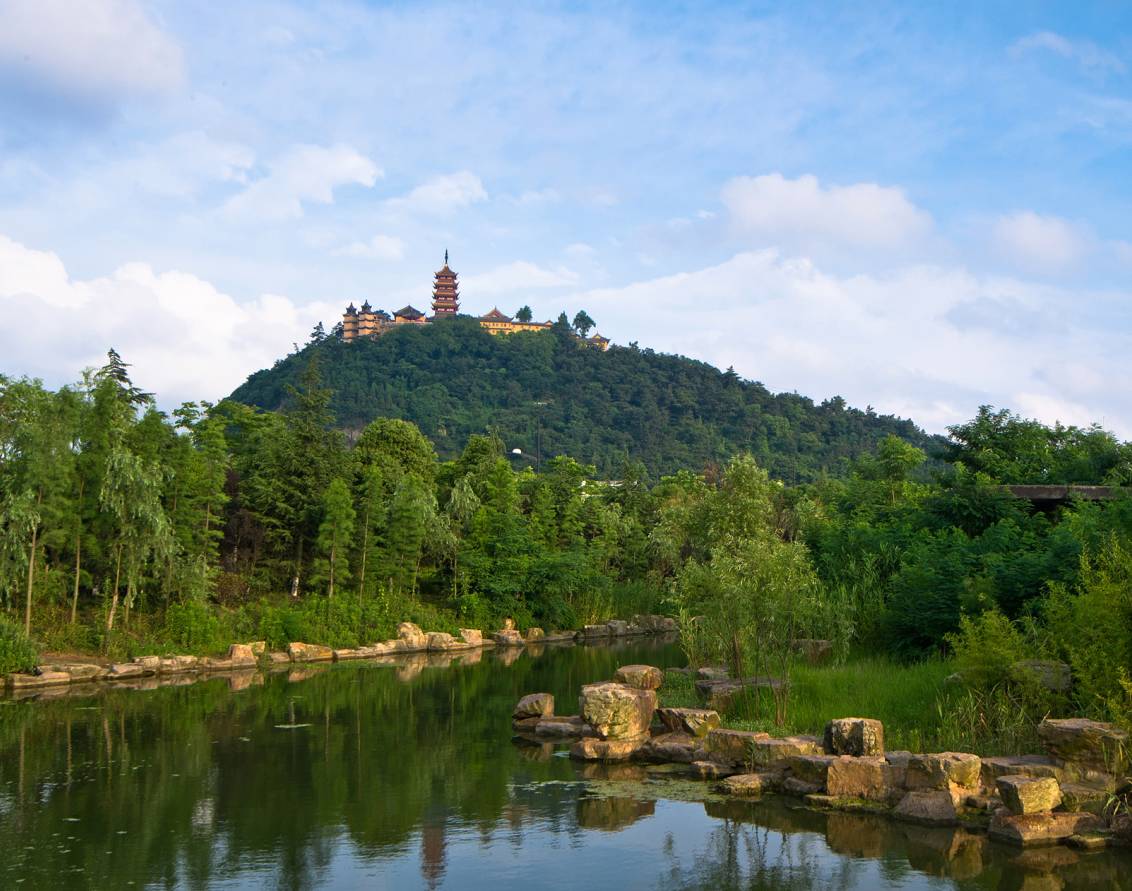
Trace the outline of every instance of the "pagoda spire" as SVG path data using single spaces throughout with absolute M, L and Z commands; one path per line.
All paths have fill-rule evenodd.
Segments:
M 457 314 L 459 306 L 458 275 L 448 267 L 448 252 L 446 248 L 445 253 L 445 262 L 443 268 L 435 273 L 432 305 L 434 318 L 452 317 Z

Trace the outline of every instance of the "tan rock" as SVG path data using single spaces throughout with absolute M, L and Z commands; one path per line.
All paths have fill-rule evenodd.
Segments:
M 647 733 L 656 707 L 657 697 L 655 691 L 636 689 L 623 684 L 608 682 L 582 686 L 578 709 L 583 719 L 590 724 L 601 739 L 629 739 Z
M 333 657 L 333 651 L 330 647 L 299 642 L 290 642 L 288 646 L 288 655 L 293 662 L 304 662 L 331 661 Z
M 826 788 L 827 776 L 830 765 L 838 756 L 821 754 L 790 756 L 787 760 L 787 765 L 793 777 L 809 785 L 813 786 L 815 791 L 824 792 Z
M 610 620 L 607 624 L 611 636 L 626 636 L 628 633 L 628 622 L 621 620 Z
M 689 771 L 693 777 L 707 780 L 724 778 L 737 773 L 737 768 L 731 765 L 709 760 L 698 760 L 690 763 Z
M 456 647 L 456 641 L 451 634 L 443 632 L 429 632 L 426 636 L 426 646 L 428 651 L 433 652 L 444 652 L 452 650 Z
M 496 645 L 503 647 L 520 647 L 524 646 L 525 642 L 519 631 L 512 629 L 502 629 L 492 636 Z
M 509 631 L 517 629 L 513 618 L 508 617 L 504 619 L 502 630 Z
M 593 761 L 622 761 L 630 759 L 636 751 L 642 747 L 648 740 L 647 733 L 639 736 L 609 739 L 601 739 L 594 737 L 581 738 L 570 747 L 570 757 L 580 760 Z
M 652 666 L 635 664 L 619 667 L 614 676 L 615 681 L 638 689 L 655 690 L 661 687 L 664 677 L 660 669 Z
M 826 725 L 823 742 L 824 748 L 827 754 L 858 756 L 884 756 L 884 733 L 883 724 L 878 720 L 866 718 L 842 718 L 832 720 Z
M 688 764 L 695 760 L 701 743 L 696 737 L 680 732 L 673 732 L 655 736 L 648 740 L 635 755 L 636 759 L 660 763 L 678 763 Z
M 144 674 L 149 675 L 156 674 L 160 670 L 161 664 L 161 657 L 157 656 L 144 656 L 133 659 L 133 663 L 141 667 Z
M 290 663 L 291 659 L 290 652 L 276 651 L 268 653 L 267 660 L 274 665 L 278 665 Z
M 1114 773 L 1122 773 L 1129 764 L 1128 749 L 1129 743 L 1128 734 L 1114 725 L 1081 718 L 1055 719 L 1046 718 L 1038 727 L 1038 735 L 1048 752 L 1061 761 L 1093 770 Z
M 470 646 L 482 646 L 483 642 L 483 636 L 481 631 L 477 629 L 465 629 L 461 628 L 459 632 L 460 637 L 464 642 Z
M 343 648 L 333 650 L 333 657 L 334 661 L 347 661 L 365 658 L 366 654 L 360 649 Z
M 1111 798 L 1112 784 L 1094 784 L 1070 782 L 1060 783 L 1062 802 L 1062 807 L 1066 810 L 1074 812 L 1088 812 L 1100 815 L 1105 813 Z
M 543 629 L 539 627 L 529 627 L 525 636 L 526 642 L 535 642 L 543 640 L 545 637 L 545 633 Z
M 777 777 L 764 773 L 751 773 L 734 775 L 723 780 L 718 787 L 720 792 L 729 795 L 744 797 L 758 797 L 767 792 L 774 791 L 778 782 Z
M 585 625 L 580 633 L 583 638 L 600 638 L 609 637 L 611 632 L 608 624 L 603 624 L 599 625 Z
M 858 757 L 840 756 L 830 762 L 827 769 L 826 782 L 826 789 L 829 795 L 841 798 L 856 798 L 884 802 L 890 800 L 896 787 L 894 781 L 897 770 L 882 757 L 868 756 Z
M 73 682 L 96 680 L 102 676 L 103 670 L 101 666 L 93 663 L 55 663 L 40 667 L 45 672 L 60 672 L 68 674 Z
M 554 696 L 549 693 L 533 693 L 522 697 L 516 705 L 513 711 L 513 717 L 517 719 L 534 717 L 538 718 L 553 715 L 554 707 Z
M 958 815 L 951 795 L 946 791 L 908 791 L 893 810 L 893 816 L 900 820 L 927 825 L 957 825 Z
M 536 736 L 552 739 L 567 739 L 585 736 L 595 736 L 593 729 L 578 716 L 551 716 L 538 719 L 535 729 Z
M 905 785 L 909 790 L 947 790 L 951 784 L 970 790 L 976 790 L 980 784 L 981 762 L 979 756 L 967 753 L 943 752 L 944 753 L 913 754 L 908 761 Z
M 664 726 L 671 732 L 685 732 L 698 737 L 705 737 L 712 730 L 720 726 L 720 718 L 718 713 L 713 710 L 705 709 L 679 708 L 662 708 L 658 709 L 657 714 Z
M 252 651 L 254 655 L 258 658 L 266 655 L 267 649 L 266 641 L 262 640 L 257 641 L 251 641 L 246 644 Z
M 1007 756 L 985 757 L 981 759 L 981 782 L 983 787 L 989 791 L 995 791 L 997 778 L 1001 776 L 1015 776 L 1048 777 L 1061 781 L 1065 772 L 1052 758 L 1039 755 L 1025 755 L 1021 756 Z
M 1023 846 L 1055 844 L 1074 835 L 1096 832 L 1104 827 L 1103 820 L 1093 814 L 1064 812 L 1021 814 L 1013 814 L 1003 807 L 993 816 L 988 832 L 992 838 Z
M 15 673 L 8 675 L 8 685 L 14 690 L 20 690 L 67 685 L 72 683 L 72 676 L 69 672 L 55 671 L 42 671 L 38 675 Z
M 1062 798 L 1060 787 L 1057 780 L 1048 777 L 1040 778 L 1007 775 L 998 778 L 996 784 L 999 795 L 1007 809 L 1014 814 L 1033 814 L 1051 811 L 1061 804 Z
M 768 733 L 717 728 L 709 730 L 706 736 L 706 749 L 712 759 L 720 762 L 741 765 L 752 763 L 754 744 L 771 739 Z
M 196 670 L 199 666 L 199 660 L 197 657 L 188 655 L 172 656 L 161 659 L 160 674 L 180 674 L 190 672 Z
M 803 755 L 822 755 L 822 748 L 815 737 L 801 736 L 778 738 L 768 737 L 754 741 L 751 748 L 751 764 L 759 769 L 784 769 L 791 757 Z
M 538 724 L 542 721 L 542 717 L 537 716 L 514 717 L 512 721 L 512 729 L 518 733 L 533 734 L 537 731 Z
M 108 672 L 108 677 L 115 680 L 119 679 L 141 677 L 145 675 L 145 670 L 141 665 L 134 663 L 114 663 L 109 666 Z
M 233 664 L 247 666 L 255 666 L 257 662 L 257 655 L 250 644 L 233 644 L 229 647 L 228 658 Z

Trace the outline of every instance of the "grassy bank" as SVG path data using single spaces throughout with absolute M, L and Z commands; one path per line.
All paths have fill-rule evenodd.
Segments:
M 986 755 L 1036 751 L 1038 746 L 1032 722 L 1004 696 L 981 696 L 946 680 L 956 669 L 950 660 L 936 659 L 905 665 L 881 657 L 859 656 L 840 664 L 820 667 L 798 666 L 793 674 L 786 724 L 776 726 L 768 693 L 760 699 L 749 692 L 737 697 L 722 717 L 725 728 L 766 731 L 774 735 L 808 734 L 821 735 L 829 719 L 848 716 L 877 718 L 884 723 L 887 749 L 918 751 L 968 751 Z M 662 705 L 696 707 L 702 704 L 695 693 L 693 677 L 669 672 L 660 693 Z

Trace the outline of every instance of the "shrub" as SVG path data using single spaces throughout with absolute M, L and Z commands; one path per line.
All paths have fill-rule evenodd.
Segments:
M 197 601 L 169 605 L 165 615 L 165 635 L 169 643 L 179 651 L 198 653 L 214 651 L 222 649 L 231 642 L 223 632 L 222 624 L 216 612 L 205 603 Z
M 1013 622 L 996 609 L 990 609 L 976 616 L 962 615 L 959 621 L 959 631 L 945 637 L 954 652 L 955 660 L 964 682 L 977 689 L 985 691 L 1010 680 L 1012 666 L 1028 656 L 1025 637 Z
M 37 667 L 39 658 L 38 649 L 24 633 L 23 628 L 0 614 L 0 674 L 32 671 Z

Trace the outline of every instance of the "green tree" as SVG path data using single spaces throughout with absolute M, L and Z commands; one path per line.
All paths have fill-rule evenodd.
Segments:
M 516 320 L 522 323 L 530 323 L 533 316 L 531 308 L 525 304 L 516 312 L 515 317 Z
M 583 310 L 579 310 L 573 320 L 572 327 L 581 337 L 585 338 L 590 330 L 595 327 L 596 322 Z
M 348 560 L 349 548 L 355 529 L 356 515 L 349 487 L 342 479 L 336 478 L 328 485 L 322 501 L 323 513 L 316 541 L 318 552 L 316 580 L 326 579 L 328 599 L 333 597 L 336 585 L 348 583 L 350 575 Z

